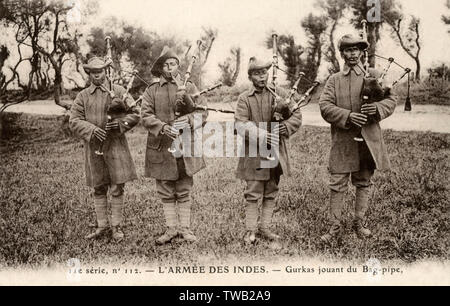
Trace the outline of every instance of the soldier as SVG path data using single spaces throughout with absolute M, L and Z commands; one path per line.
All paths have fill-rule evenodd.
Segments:
M 155 241 L 161 245 L 169 242 L 179 235 L 188 242 L 195 242 L 197 238 L 190 229 L 191 205 L 191 198 L 190 194 L 193 184 L 193 175 L 206 167 L 203 157 L 177 157 L 168 151 L 177 135 L 177 130 L 191 131 L 192 144 L 194 140 L 194 112 L 179 118 L 175 115 L 176 104 L 188 100 L 192 105 L 193 99 L 191 95 L 199 91 L 193 83 L 188 82 L 185 89 L 176 86 L 182 82 L 179 72 L 180 61 L 177 55 L 169 48 L 165 47 L 160 56 L 153 65 L 151 72 L 156 77 L 143 95 L 142 114 L 142 121 L 145 128 L 149 131 L 148 135 L 145 165 L 145 176 L 156 179 L 156 189 L 162 203 L 167 229 L 165 233 Z M 202 121 L 200 127 L 206 120 L 207 112 L 200 112 Z M 197 103 L 203 104 L 204 100 L 199 96 Z M 177 216 L 177 205 L 179 218 Z
M 253 57 L 249 61 L 248 76 L 252 84 L 251 88 L 240 95 L 238 101 L 235 116 L 237 133 L 243 137 L 259 134 L 258 139 L 245 139 L 245 157 L 240 157 L 236 173 L 237 178 L 247 181 L 244 196 L 246 203 L 246 232 L 243 241 L 248 244 L 255 242 L 258 224 L 258 202 L 262 201 L 262 208 L 259 232 L 260 236 L 269 240 L 280 240 L 279 236 L 270 230 L 270 225 L 278 191 L 281 174 L 290 175 L 290 168 L 288 151 L 287 147 L 289 138 L 300 128 L 302 119 L 301 113 L 299 109 L 288 119 L 281 122 L 278 127 L 271 133 L 266 129 L 258 128 L 261 122 L 266 123 L 270 127 L 274 111 L 273 107 L 274 97 L 267 88 L 279 93 L 284 91 L 268 83 L 268 69 L 273 65 L 269 62 L 263 62 Z M 260 138 L 274 145 L 279 145 L 279 163 L 273 168 L 261 168 L 261 163 L 266 157 L 258 153 L 258 157 L 249 157 L 249 143 L 259 143 Z M 253 130 L 248 133 L 249 127 Z
M 345 65 L 342 71 L 331 76 L 327 82 L 320 99 L 320 108 L 322 116 L 331 126 L 332 143 L 329 162 L 330 182 L 330 209 L 332 225 L 328 233 L 322 236 L 321 240 L 328 243 L 338 236 L 341 230 L 341 220 L 344 201 L 344 195 L 348 188 L 349 177 L 356 188 L 355 215 L 353 227 L 359 237 L 363 238 L 371 236 L 371 231 L 364 226 L 364 220 L 368 205 L 371 188 L 371 180 L 375 169 L 382 170 L 389 169 L 390 165 L 379 122 L 393 114 L 396 106 L 396 98 L 389 93 L 382 101 L 362 105 L 361 93 L 365 75 L 361 61 L 362 53 L 368 46 L 367 41 L 350 35 L 344 35 L 339 42 L 339 48 L 341 55 L 345 61 Z M 369 69 L 369 74 L 377 79 L 381 75 L 375 69 Z M 354 139 L 361 132 L 364 141 L 359 142 Z
M 86 239 L 98 238 L 112 230 L 112 238 L 119 241 L 125 237 L 120 225 L 123 219 L 124 189 L 125 183 L 137 179 L 136 172 L 125 135 L 125 133 L 134 127 L 139 121 L 139 110 L 135 107 L 133 99 L 129 96 L 124 97 L 125 89 L 117 84 L 112 87 L 106 79 L 105 69 L 108 65 L 103 59 L 93 56 L 83 68 L 90 77 L 91 85 L 77 95 L 70 112 L 70 128 L 75 135 L 84 140 L 85 154 L 86 182 L 88 186 L 94 188 L 94 203 L 97 221 L 97 228 L 94 233 L 87 235 Z M 107 123 L 107 113 L 112 105 L 128 106 L 121 118 L 117 118 Z M 111 202 L 111 216 L 108 217 L 107 209 L 108 205 L 107 196 L 108 188 L 112 197 Z M 103 155 L 95 152 L 103 147 Z M 114 92 L 114 98 L 111 98 L 110 92 Z

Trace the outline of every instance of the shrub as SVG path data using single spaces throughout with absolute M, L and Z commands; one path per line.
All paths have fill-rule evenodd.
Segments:
M 419 82 L 411 82 L 411 94 L 412 104 L 425 104 L 446 105 L 450 105 L 450 82 L 447 81 L 443 83 L 440 81 L 432 83 L 428 81 L 423 81 Z M 406 97 L 407 93 L 407 83 L 403 83 L 396 88 L 395 93 L 401 97 Z

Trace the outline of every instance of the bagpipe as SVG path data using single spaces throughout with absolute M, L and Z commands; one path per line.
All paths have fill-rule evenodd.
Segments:
M 195 93 L 191 95 L 186 94 L 186 86 L 192 74 L 192 70 L 197 59 L 199 57 L 195 52 L 191 57 L 191 59 L 185 72 L 184 78 L 183 82 L 178 81 L 175 76 L 171 75 L 173 79 L 177 85 L 179 93 L 177 93 L 178 96 L 176 100 L 175 107 L 175 113 L 176 119 L 192 113 L 196 111 L 213 111 L 227 113 L 234 113 L 234 111 L 230 110 L 213 108 L 203 105 L 196 103 L 197 98 L 207 93 L 211 92 L 220 87 L 224 84 L 219 83 L 212 86 L 199 92 Z M 176 148 L 176 143 L 182 143 L 179 137 L 182 132 L 173 127 L 173 133 L 179 135 L 174 140 L 171 146 L 168 151 L 173 154 L 179 151 Z M 202 40 L 197 40 L 197 47 L 199 54 L 202 43 Z M 191 48 L 189 46 L 188 53 Z
M 395 61 L 395 59 L 391 57 L 388 58 L 375 54 L 373 56 L 387 61 L 387 65 L 384 69 L 381 75 L 377 78 L 369 73 L 369 63 L 368 59 L 369 55 L 367 48 L 364 51 L 362 67 L 360 67 L 364 74 L 363 87 L 361 93 L 361 105 L 368 104 L 381 101 L 390 95 L 393 88 L 406 76 L 408 76 L 407 95 L 405 106 L 405 111 L 411 111 L 412 109 L 410 95 L 410 75 L 411 69 L 403 66 Z M 391 84 L 387 86 L 383 84 L 386 76 L 392 67 L 393 64 L 399 67 L 403 70 L 403 74 Z M 367 20 L 361 21 L 362 29 L 360 32 L 360 37 L 367 42 Z M 353 140 L 360 142 L 364 141 L 360 130 L 358 135 Z
M 110 98 L 110 102 L 109 100 L 106 107 L 106 122 L 104 126 L 106 129 L 106 125 L 114 120 L 119 118 L 123 118 L 131 108 L 137 105 L 138 101 L 133 102 L 130 106 L 127 103 L 127 99 L 130 95 L 130 91 L 137 75 L 138 70 L 133 70 L 131 77 L 127 86 L 126 87 L 126 91 L 122 97 L 117 97 L 114 91 L 114 72 L 112 56 L 111 37 L 107 36 L 105 39 L 106 45 L 106 50 L 105 61 L 107 65 L 106 70 L 106 74 L 107 86 L 101 85 L 100 87 L 109 94 Z M 104 155 L 103 150 L 104 141 L 100 143 L 99 148 L 95 150 L 95 154 L 100 156 Z
M 305 73 L 301 72 L 299 74 L 287 97 L 284 99 L 278 95 L 277 88 L 278 70 L 288 75 L 293 75 L 279 67 L 278 56 L 278 35 L 275 33 L 272 34 L 272 50 L 273 54 L 272 69 L 272 81 L 273 89 L 266 85 L 266 89 L 270 92 L 273 97 L 272 102 L 272 121 L 278 124 L 285 120 L 287 120 L 299 109 L 304 107 L 309 104 L 311 96 L 320 84 L 318 81 L 312 81 L 305 77 Z M 302 80 L 305 80 L 312 85 L 296 100 L 294 98 L 298 92 L 298 88 Z M 269 156 L 265 158 L 270 161 L 275 161 L 277 156 Z M 269 142 L 267 146 L 270 151 L 273 146 Z
M 203 95 L 223 86 L 224 85 L 220 82 L 199 92 L 191 95 L 186 95 L 181 99 L 177 99 L 175 107 L 175 113 L 176 117 L 181 117 L 185 115 L 189 114 L 195 111 L 212 111 L 226 113 L 234 113 L 234 110 L 228 110 L 220 108 L 212 108 L 204 105 L 198 104 L 195 101 L 197 98 Z M 191 60 L 185 73 L 184 83 L 180 83 L 174 78 L 173 78 L 177 84 L 179 90 L 185 91 L 187 83 L 192 73 L 192 69 L 197 59 L 197 55 L 193 53 Z M 202 43 L 199 39 L 197 42 L 198 50 L 200 50 Z M 188 52 L 192 48 L 188 47 Z
M 177 98 L 175 106 L 175 116 L 178 118 L 185 115 L 189 113 L 188 111 L 195 107 L 195 103 L 192 96 L 186 94 L 186 86 L 192 74 L 192 70 L 195 63 L 199 55 L 194 52 L 191 57 L 191 59 L 185 72 L 184 81 L 180 83 L 176 78 L 176 76 L 172 75 L 172 79 L 174 80 L 177 85 L 178 89 L 182 94 L 182 96 Z M 197 40 L 197 46 L 198 52 L 200 55 L 200 49 L 202 44 L 202 40 Z M 189 47 L 188 51 L 192 48 Z
M 290 90 L 289 95 L 284 99 L 277 94 L 276 90 L 277 86 L 278 70 L 288 75 L 292 76 L 293 75 L 279 67 L 278 60 L 278 46 L 277 42 L 278 36 L 275 32 L 272 36 L 273 42 L 273 47 L 272 49 L 273 53 L 272 76 L 272 82 L 274 89 L 272 89 L 268 86 L 265 87 L 273 95 L 272 112 L 272 122 L 281 122 L 290 118 L 295 111 L 308 105 L 311 100 L 311 96 L 320 84 L 320 82 L 311 80 L 306 77 L 305 73 L 300 72 L 294 84 Z M 296 100 L 294 98 L 298 92 L 298 88 L 302 80 L 308 81 L 307 82 L 312 85 Z

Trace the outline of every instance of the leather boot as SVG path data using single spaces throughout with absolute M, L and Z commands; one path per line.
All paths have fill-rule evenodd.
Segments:
M 256 239 L 255 231 L 250 230 L 246 231 L 246 232 L 244 236 L 244 240 L 245 244 L 247 244 L 249 245 L 254 243 Z
M 112 229 L 112 238 L 118 242 L 123 240 L 124 238 L 124 234 L 120 226 L 113 226 Z
M 359 238 L 362 239 L 369 238 L 371 235 L 372 234 L 370 230 L 364 226 L 362 221 L 358 219 L 355 219 L 353 224 L 353 228 Z
M 185 227 L 181 228 L 179 233 L 184 240 L 188 242 L 196 242 L 197 240 L 197 238 L 189 228 Z
M 321 241 L 326 243 L 330 243 L 338 237 L 342 229 L 341 225 L 337 223 L 335 224 L 333 224 L 330 229 L 329 232 L 324 235 L 320 237 Z
M 101 228 L 98 227 L 94 232 L 89 234 L 85 236 L 85 239 L 91 240 L 92 239 L 98 239 L 106 235 L 110 232 L 110 228 L 109 227 L 105 227 Z
M 173 227 L 169 227 L 163 235 L 159 237 L 156 241 L 156 244 L 161 245 L 165 244 L 169 242 L 178 235 L 178 233 L 177 229 Z
M 276 240 L 280 240 L 281 238 L 281 237 L 270 230 L 271 229 L 265 228 L 260 228 L 259 233 L 261 237 L 271 241 Z

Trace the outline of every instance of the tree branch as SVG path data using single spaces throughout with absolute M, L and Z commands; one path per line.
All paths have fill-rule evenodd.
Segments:
M 421 50 L 420 41 L 419 43 L 420 38 L 419 27 L 419 22 L 416 22 L 415 27 L 416 39 L 416 43 L 417 49 L 416 56 L 418 59 Z
M 206 64 L 207 61 L 211 50 L 212 48 L 212 46 L 215 40 L 215 36 L 212 36 L 210 42 L 210 43 L 206 51 L 206 53 L 203 61 L 203 65 Z
M 57 47 L 57 41 L 59 29 L 59 11 L 57 12 L 55 12 L 55 28 L 53 34 L 53 51 L 51 52 L 52 54 L 56 53 Z
M 1 91 L 2 91 L 6 90 L 10 83 L 12 83 L 18 76 L 17 70 L 19 66 L 23 61 L 29 60 L 32 58 L 28 58 L 24 59 L 22 54 L 21 47 L 20 49 L 21 45 L 20 42 L 17 46 L 19 57 L 19 59 L 14 68 L 10 67 L 7 67 L 11 70 L 12 74 L 11 78 L 2 85 Z M 20 80 L 18 77 L 19 87 L 20 85 Z
M 401 25 L 402 19 L 399 19 L 397 22 L 397 27 L 394 25 L 390 24 L 396 35 L 398 39 L 401 46 L 404 50 L 410 57 L 414 59 L 414 54 L 411 53 L 409 49 L 405 45 L 401 35 Z

